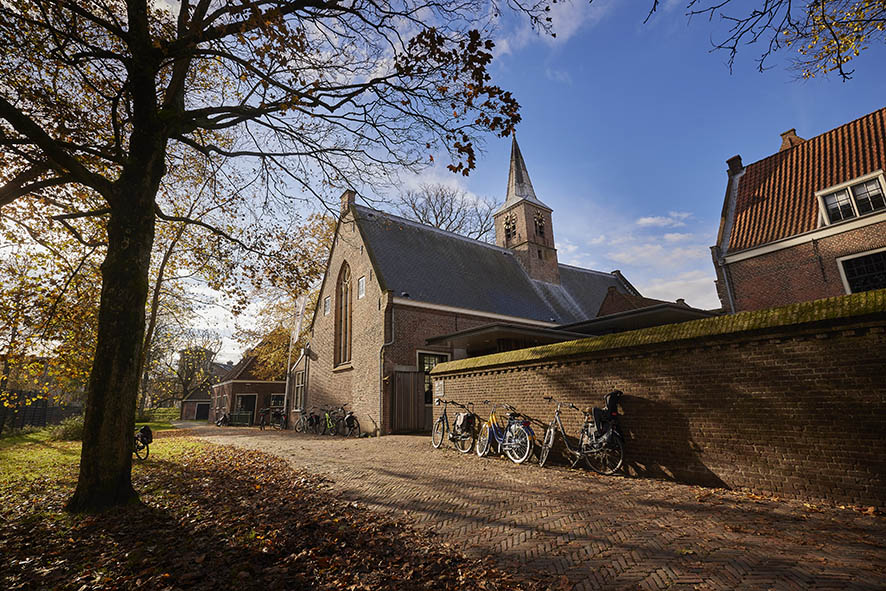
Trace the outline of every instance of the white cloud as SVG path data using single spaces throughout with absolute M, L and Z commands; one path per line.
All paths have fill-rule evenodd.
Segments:
M 714 285 L 715 275 L 712 266 L 709 270 L 698 269 L 682 272 L 676 275 L 644 279 L 631 279 L 643 295 L 647 297 L 669 301 L 674 301 L 678 298 L 682 298 L 691 306 L 704 309 L 712 309 L 719 308 L 721 304 L 716 294 L 716 290 Z
M 569 85 L 572 85 L 573 81 L 569 71 L 554 69 L 549 67 L 545 69 L 545 74 L 548 79 L 557 82 Z
M 636 225 L 643 227 L 681 227 L 686 225 L 684 220 L 689 218 L 692 214 L 685 212 L 669 212 L 668 216 L 647 216 L 639 218 L 635 221 Z
M 617 262 L 641 266 L 653 266 L 659 269 L 675 269 L 684 268 L 688 265 L 709 261 L 708 249 L 700 245 L 689 245 L 677 247 L 670 246 L 666 247 L 662 243 L 647 242 L 633 245 L 625 249 L 607 253 L 609 258 Z
M 593 27 L 606 17 L 615 5 L 614 0 L 596 0 L 592 2 L 581 0 L 565 1 L 550 5 L 551 10 L 547 13 L 551 20 L 552 29 L 556 36 L 533 31 L 525 18 L 512 19 L 505 23 L 500 22 L 500 31 L 495 40 L 494 56 L 498 57 L 515 53 L 534 42 L 541 41 L 549 46 L 562 45 L 583 28 Z
M 672 243 L 686 241 L 693 238 L 693 234 L 687 233 L 665 233 L 662 238 L 666 241 Z

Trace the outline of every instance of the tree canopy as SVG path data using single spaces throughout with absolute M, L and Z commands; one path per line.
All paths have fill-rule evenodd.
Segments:
M 518 104 L 511 94 L 493 84 L 488 69 L 492 59 L 491 22 L 500 8 L 494 3 L 400 0 L 390 3 L 263 0 L 183 0 L 174 4 L 140 0 L 9 0 L 0 4 L 0 42 L 5 60 L 0 75 L 0 208 L 27 206 L 46 224 L 59 224 L 86 247 L 97 242 L 84 231 L 100 218 L 104 254 L 95 348 L 87 393 L 85 428 L 78 485 L 69 507 L 76 511 L 129 502 L 136 494 L 130 482 L 132 431 L 144 339 L 151 259 L 158 224 L 185 223 L 203 228 L 219 240 L 203 239 L 209 253 L 256 253 L 258 263 L 243 272 L 299 282 L 298 270 L 274 260 L 275 245 L 289 228 L 274 221 L 297 201 L 368 182 L 389 182 L 400 168 L 421 168 L 436 153 L 448 154 L 450 170 L 467 174 L 476 164 L 476 141 L 485 131 L 507 136 L 519 120 Z M 160 188 L 170 170 L 191 169 L 196 161 L 202 165 L 213 208 L 201 218 L 176 194 L 165 200 Z M 544 3 L 507 3 L 539 27 L 546 27 Z

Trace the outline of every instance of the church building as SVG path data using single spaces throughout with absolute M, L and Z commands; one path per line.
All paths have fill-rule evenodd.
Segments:
M 518 144 L 513 139 L 506 199 L 494 216 L 496 244 L 474 240 L 355 203 L 355 192 L 347 191 L 342 195 L 340 217 L 310 330 L 310 342 L 293 371 L 293 409 L 348 404 L 358 417 L 364 431 L 386 434 L 429 430 L 433 410 L 429 371 L 441 361 L 583 337 L 558 327 L 595 320 L 605 299 L 620 295 L 642 300 L 640 293 L 617 271 L 603 272 L 561 264 L 557 259 L 551 210 L 535 193 Z

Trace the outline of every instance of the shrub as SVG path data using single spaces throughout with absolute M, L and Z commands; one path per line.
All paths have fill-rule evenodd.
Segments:
M 74 416 L 66 418 L 57 425 L 51 428 L 50 439 L 58 441 L 78 441 L 82 440 L 84 425 L 84 420 L 82 415 L 80 416 Z

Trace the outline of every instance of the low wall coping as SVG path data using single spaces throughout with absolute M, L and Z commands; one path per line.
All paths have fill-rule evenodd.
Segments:
M 886 313 L 886 289 L 876 290 L 793 304 L 787 306 L 664 325 L 547 345 L 440 363 L 431 371 L 431 375 L 440 375 L 499 366 L 558 360 L 602 351 L 755 331 Z

